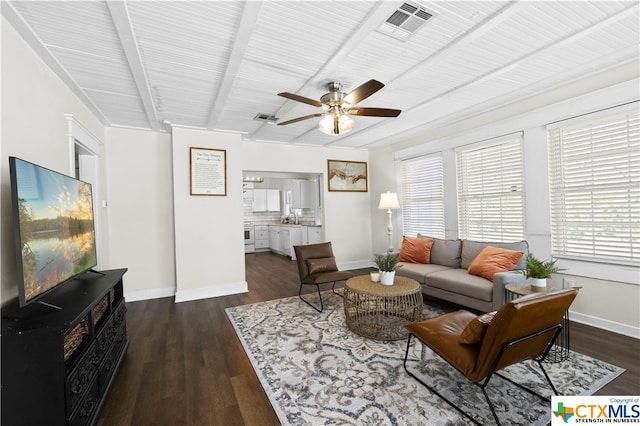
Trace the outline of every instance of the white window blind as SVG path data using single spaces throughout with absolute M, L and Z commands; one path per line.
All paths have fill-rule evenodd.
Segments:
M 552 239 L 552 255 L 561 258 L 629 265 L 638 265 L 640 261 L 640 114 L 636 111 L 612 115 L 605 118 L 596 117 L 583 123 L 548 129 Z
M 458 196 L 458 220 L 460 238 L 485 241 L 505 242 L 523 240 L 525 230 L 524 195 L 524 175 L 522 137 L 519 135 L 496 143 L 460 149 L 456 153 Z
M 412 236 L 419 234 L 442 238 L 445 236 L 444 213 L 444 195 L 443 166 L 441 154 L 437 154 L 404 161 L 401 168 L 402 194 L 403 235 Z

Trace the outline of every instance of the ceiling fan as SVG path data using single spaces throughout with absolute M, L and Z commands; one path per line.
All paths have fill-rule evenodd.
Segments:
M 279 96 L 314 106 L 323 108 L 324 112 L 304 116 L 279 123 L 277 125 L 286 125 L 313 118 L 324 116 L 319 123 L 319 130 L 330 135 L 340 135 L 348 132 L 354 127 L 354 121 L 349 116 L 397 117 L 402 110 L 384 108 L 360 107 L 354 106 L 359 102 L 374 94 L 386 85 L 376 80 L 372 79 L 356 88 L 347 94 L 341 91 L 341 84 L 337 82 L 329 82 L 326 86 L 329 92 L 323 95 L 319 101 L 302 96 L 286 92 L 278 93 Z

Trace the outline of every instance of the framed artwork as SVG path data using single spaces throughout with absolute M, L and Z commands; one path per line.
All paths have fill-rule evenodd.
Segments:
M 203 196 L 227 196 L 226 164 L 226 150 L 220 149 L 200 148 L 190 147 L 190 195 Z
M 354 161 L 328 160 L 328 191 L 360 192 L 368 192 L 367 163 Z

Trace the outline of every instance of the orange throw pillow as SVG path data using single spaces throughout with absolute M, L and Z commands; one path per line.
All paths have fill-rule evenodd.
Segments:
M 430 263 L 430 254 L 434 241 L 432 238 L 418 238 L 403 236 L 403 239 L 399 255 L 399 261 L 405 262 L 426 264 Z
M 487 329 L 496 312 L 495 311 L 478 316 L 469 322 L 459 337 L 459 342 L 463 344 L 475 344 L 480 343 L 483 339 Z
M 504 272 L 513 270 L 523 256 L 523 252 L 505 249 L 491 246 L 487 246 L 479 253 L 469 266 L 467 272 L 484 278 L 493 282 L 493 275 L 498 272 Z

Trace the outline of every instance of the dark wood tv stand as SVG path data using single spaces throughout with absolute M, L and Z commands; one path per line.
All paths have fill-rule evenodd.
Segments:
M 126 333 L 126 313 L 122 278 L 127 269 L 104 271 L 102 275 L 90 271 L 58 287 L 45 296 L 46 303 L 60 308 L 33 303 L 22 308 L 13 305 L 2 307 L 1 366 L 1 424 L 6 425 L 90 425 L 95 424 L 129 345 Z

